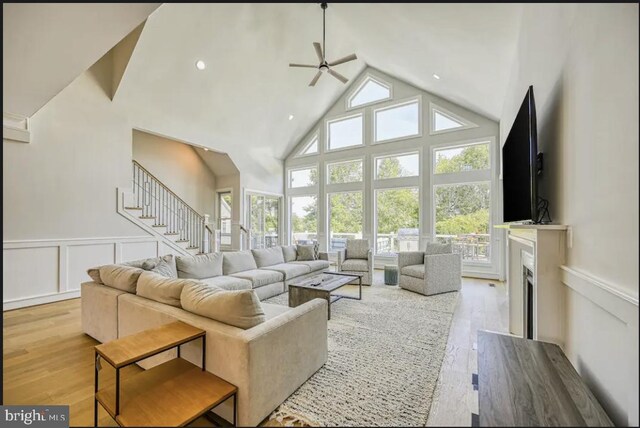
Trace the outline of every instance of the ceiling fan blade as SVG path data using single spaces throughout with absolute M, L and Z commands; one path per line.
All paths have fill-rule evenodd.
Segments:
M 309 85 L 310 86 L 315 86 L 316 82 L 318 81 L 322 74 L 321 70 L 320 72 L 319 70 L 312 80 Z
M 352 54 L 345 57 L 339 59 L 330 63 L 329 62 L 329 66 L 333 66 L 348 62 L 354 60 L 358 59 L 357 58 L 356 54 Z
M 313 45 L 315 49 L 317 55 L 320 62 L 320 63 L 324 62 L 324 58 L 322 48 L 319 42 L 314 42 Z
M 318 66 L 317 65 L 299 64 L 294 63 L 290 63 L 289 66 L 292 67 L 297 67 L 314 68 L 318 68 Z
M 329 69 L 328 72 L 330 74 L 339 80 L 343 83 L 345 83 L 349 80 L 348 79 L 339 73 Z

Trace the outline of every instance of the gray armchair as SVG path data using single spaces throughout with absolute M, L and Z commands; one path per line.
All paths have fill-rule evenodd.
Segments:
M 460 254 L 452 252 L 451 244 L 428 244 L 425 252 L 398 252 L 398 268 L 400 276 L 399 284 L 401 288 L 425 295 L 430 295 L 461 290 L 461 266 L 462 262 Z
M 362 285 L 371 285 L 373 278 L 373 257 L 371 248 L 369 246 L 369 241 L 365 239 L 348 239 L 346 243 L 346 249 L 338 250 L 337 257 L 337 271 L 347 273 L 351 272 L 360 273 L 364 273 L 362 280 Z

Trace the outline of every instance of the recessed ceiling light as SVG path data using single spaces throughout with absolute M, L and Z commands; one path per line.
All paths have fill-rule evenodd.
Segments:
M 196 65 L 196 68 L 200 70 L 204 70 L 206 68 L 206 64 L 202 60 L 198 60 L 195 65 Z
M 208 151 L 209 149 L 208 148 L 204 148 L 204 151 Z
M 440 76 L 436 74 L 433 74 L 433 77 L 438 80 L 440 79 Z
M 295 117 L 294 116 L 290 114 L 289 116 L 289 120 L 291 120 Z

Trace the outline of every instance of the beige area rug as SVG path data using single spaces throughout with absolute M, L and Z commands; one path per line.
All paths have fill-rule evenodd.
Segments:
M 296 391 L 272 414 L 271 418 L 287 425 L 297 421 L 314 426 L 425 426 L 427 421 L 448 338 L 450 325 L 458 296 L 457 292 L 427 297 L 392 286 L 380 286 L 363 287 L 363 301 L 342 299 L 332 305 L 332 317 L 328 324 L 328 344 L 329 354 L 327 363 Z M 267 300 L 265 302 L 287 305 L 288 297 L 286 293 Z M 357 286 L 349 286 L 336 290 L 342 294 L 357 295 Z

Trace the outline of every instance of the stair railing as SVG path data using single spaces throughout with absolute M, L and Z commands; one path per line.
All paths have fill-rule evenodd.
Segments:
M 188 249 L 198 249 L 202 253 L 212 252 L 214 248 L 213 242 L 214 232 L 206 223 L 205 217 L 199 214 L 151 173 L 134 160 L 133 165 L 133 191 L 136 207 L 142 208 L 142 218 L 155 218 L 155 225 L 166 226 L 167 234 L 178 235 L 178 241 L 188 242 Z

